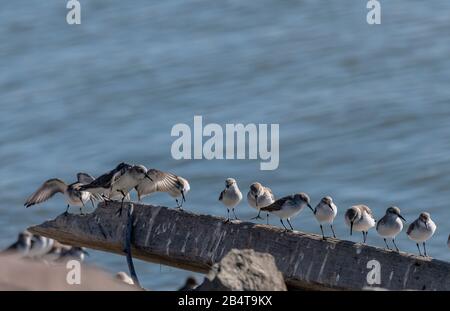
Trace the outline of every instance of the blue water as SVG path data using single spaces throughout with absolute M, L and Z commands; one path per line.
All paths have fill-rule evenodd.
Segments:
M 450 1 L 382 1 L 382 25 L 370 27 L 366 22 L 366 1 L 280 1 L 274 0 L 252 1 L 143 1 L 82 0 L 82 23 L 78 26 L 67 26 L 65 1 L 15 1 L 0 3 L 0 108 L 0 247 L 8 245 L 20 230 L 56 216 L 64 210 L 64 202 L 61 196 L 27 210 L 23 206 L 24 199 L 47 179 L 55 176 L 71 182 L 78 171 L 85 171 L 97 176 L 123 160 L 174 172 L 189 179 L 191 188 L 185 208 L 200 213 L 219 215 L 226 213 L 216 200 L 226 177 L 235 177 L 244 192 L 255 179 L 270 186 L 278 197 L 303 190 L 309 194 L 315 204 L 323 195 L 332 195 L 340 208 L 335 229 L 341 238 L 351 238 L 343 222 L 343 211 L 353 204 L 366 203 L 380 218 L 389 205 L 398 205 L 409 222 L 422 211 L 429 211 L 439 227 L 427 245 L 432 257 L 447 260 L 450 256 L 446 243 L 449 232 L 450 138 L 450 32 Z M 194 115 L 202 115 L 205 123 L 280 123 L 280 167 L 274 171 L 259 171 L 259 160 L 172 160 L 170 149 L 174 139 L 169 132 L 176 123 L 192 124 Z M 155 289 L 176 289 L 190 272 L 138 261 L 137 269 L 144 286 Z M 127 269 L 124 257 L 93 251 L 88 261 L 113 272 Z M 320 229 L 307 210 L 292 222 L 297 229 L 319 233 Z M 402 250 L 416 252 L 415 244 L 402 233 L 396 242 Z M 174 201 L 162 193 L 145 201 L 172 206 Z M 254 212 L 243 201 L 236 212 L 243 218 L 253 217 Z M 382 246 L 383 242 L 373 231 L 369 233 L 369 244 Z M 362 238 L 356 234 L 351 240 L 358 241 Z

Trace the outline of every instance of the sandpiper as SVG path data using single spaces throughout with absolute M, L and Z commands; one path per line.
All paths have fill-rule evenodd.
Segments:
M 420 249 L 419 243 L 423 243 L 424 252 L 424 256 L 427 256 L 425 242 L 432 237 L 436 229 L 436 225 L 431 218 L 429 213 L 423 211 L 418 218 L 414 222 L 410 224 L 407 230 L 407 234 L 410 239 L 416 242 L 417 247 L 419 251 L 419 255 L 422 256 Z
M 135 188 L 138 195 L 138 199 L 140 202 L 142 198 L 155 192 L 165 192 L 176 199 L 177 207 L 181 209 L 183 204 L 186 200 L 185 195 L 190 189 L 189 182 L 185 178 L 175 175 L 171 173 L 165 172 L 155 169 L 149 169 L 147 173 L 151 180 L 147 178 L 140 182 Z M 181 197 L 181 200 L 177 199 Z
M 115 180 L 119 179 L 121 175 L 122 175 L 132 167 L 132 165 L 123 162 L 118 164 L 114 169 L 100 176 L 94 180 L 90 183 L 82 186 L 80 190 L 86 191 L 93 194 L 101 195 L 106 201 L 114 198 L 121 194 L 117 192 L 111 192 L 112 184 Z
M 247 200 L 250 206 L 258 210 L 258 215 L 251 219 L 261 219 L 260 215 L 261 211 L 260 209 L 267 206 L 271 204 L 275 201 L 275 197 L 272 192 L 270 188 L 262 186 L 259 182 L 255 182 L 250 185 L 250 189 L 247 195 Z M 266 218 L 268 224 L 269 213 L 267 213 Z
M 82 208 L 85 207 L 85 203 L 90 200 L 94 208 L 94 200 L 99 199 L 94 195 L 92 195 L 88 192 L 82 190 L 83 184 L 84 183 L 80 181 L 86 181 L 88 174 L 82 173 L 77 173 L 78 181 L 70 184 L 66 184 L 63 180 L 57 178 L 53 178 L 48 180 L 42 184 L 40 188 L 33 193 L 25 202 L 24 206 L 29 207 L 33 205 L 41 203 L 49 199 L 57 193 L 62 193 L 66 196 L 66 200 L 68 204 L 67 208 L 65 213 L 67 214 L 70 206 L 76 206 L 80 208 L 80 213 L 83 214 Z
M 52 248 L 55 242 L 55 240 L 42 236 L 35 234 L 34 234 L 31 239 L 31 245 L 30 250 L 27 255 L 27 257 L 34 258 L 40 258 L 48 253 Z
M 231 178 L 227 178 L 225 182 L 225 189 L 220 193 L 219 200 L 220 201 L 226 206 L 228 212 L 227 217 L 227 222 L 231 221 L 230 220 L 229 213 L 231 208 L 234 215 L 235 219 L 238 219 L 235 213 L 235 207 L 239 204 L 243 197 L 241 192 L 239 189 L 235 179 Z
M 352 235 L 353 230 L 362 232 L 363 236 L 363 243 L 365 243 L 367 238 L 368 232 L 369 229 L 375 226 L 375 220 L 371 211 L 366 205 L 355 205 L 348 209 L 345 214 L 345 220 L 346 224 L 350 227 L 350 235 Z
M 336 237 L 333 226 L 333 222 L 337 214 L 337 207 L 330 196 L 325 196 L 327 197 L 322 198 L 320 202 L 317 205 L 314 210 L 314 214 L 316 218 L 316 219 L 319 223 L 322 234 L 323 239 L 325 239 L 325 237 L 323 229 L 323 225 L 325 224 L 329 224 L 331 228 L 333 235 L 334 239 Z
M 399 250 L 395 242 L 395 238 L 397 234 L 401 232 L 403 228 L 403 224 L 402 220 L 406 221 L 404 217 L 402 216 L 398 207 L 392 206 L 387 209 L 385 215 L 377 222 L 376 229 L 379 235 L 383 238 L 387 248 L 387 249 L 391 250 L 387 242 L 387 238 L 391 239 L 394 246 L 398 253 Z
M 31 240 L 33 236 L 29 231 L 25 230 L 21 232 L 20 232 L 18 236 L 17 241 L 8 247 L 2 252 L 7 253 L 16 253 L 21 255 L 22 256 L 26 256 L 28 253 L 31 247 Z
M 122 194 L 121 205 L 120 210 L 119 208 L 118 215 L 120 216 L 122 212 L 124 199 L 125 200 L 129 192 L 133 189 L 146 178 L 152 180 L 150 176 L 147 173 L 147 169 L 142 165 L 134 165 L 130 168 L 126 169 L 124 173 L 119 175 L 116 175 L 111 184 L 111 188 L 110 193 L 118 192 Z
M 282 224 L 285 229 L 288 230 L 283 221 L 283 219 L 286 219 L 291 229 L 294 230 L 292 225 L 290 222 L 290 218 L 294 217 L 297 215 L 307 206 L 314 212 L 313 208 L 310 204 L 310 200 L 309 196 L 305 193 L 299 193 L 287 196 L 286 196 L 279 199 L 270 205 L 262 208 L 259 210 L 269 212 L 279 217 Z

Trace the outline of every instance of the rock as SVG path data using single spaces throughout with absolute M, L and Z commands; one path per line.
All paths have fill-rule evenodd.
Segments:
M 286 286 L 282 274 L 278 269 L 275 263 L 273 256 L 267 253 L 260 253 L 250 249 L 239 250 L 233 249 L 218 263 L 214 264 L 211 270 L 206 277 L 204 283 L 195 290 L 206 291 L 210 290 L 215 291 L 287 291 Z

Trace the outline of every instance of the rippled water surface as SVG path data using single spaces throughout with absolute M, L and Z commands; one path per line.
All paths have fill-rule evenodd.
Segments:
M 450 190 L 450 42 L 449 1 L 385 1 L 382 5 L 382 25 L 367 26 L 365 1 L 186 1 L 82 1 L 82 25 L 67 26 L 65 1 L 20 1 L 2 2 L 0 13 L 0 190 L 0 246 L 4 247 L 14 240 L 18 231 L 56 216 L 65 209 L 62 195 L 28 210 L 23 207 L 24 200 L 46 179 L 56 176 L 71 182 L 80 169 L 97 176 L 123 160 L 175 172 L 190 179 L 191 188 L 185 208 L 200 213 L 226 215 L 216 200 L 226 177 L 235 177 L 243 190 L 255 179 L 269 185 L 278 196 L 300 191 L 308 192 L 315 204 L 324 195 L 332 195 L 340 209 L 336 225 L 337 235 L 359 242 L 361 235 L 350 237 L 343 221 L 343 210 L 353 204 L 367 203 L 379 219 L 389 205 L 399 205 L 408 221 L 414 220 L 421 211 L 429 211 L 439 227 L 429 244 L 429 254 L 447 261 L 450 256 L 447 246 Z M 211 161 L 204 160 L 178 161 L 171 158 L 171 127 L 177 123 L 193 124 L 193 115 L 202 115 L 205 123 L 280 123 L 280 167 L 274 171 L 259 171 L 259 160 Z M 144 286 L 155 289 L 176 289 L 190 272 L 138 261 L 137 269 Z M 94 251 L 88 260 L 113 272 L 127 270 L 125 258 Z M 292 222 L 297 229 L 317 233 L 321 231 L 307 210 Z M 402 232 L 397 243 L 402 250 L 416 252 L 415 246 Z M 165 194 L 158 194 L 144 201 L 172 206 L 174 202 Z M 251 218 L 255 213 L 243 201 L 236 212 L 243 218 Z M 383 242 L 373 231 L 369 233 L 369 244 L 382 246 Z

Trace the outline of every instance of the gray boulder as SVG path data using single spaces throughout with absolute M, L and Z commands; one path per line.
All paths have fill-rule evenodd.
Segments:
M 273 256 L 267 253 L 260 253 L 250 249 L 239 250 L 233 249 L 218 263 L 214 264 L 211 270 L 206 277 L 204 283 L 199 286 L 196 290 L 203 291 L 271 291 L 286 291 L 286 285 L 282 275 L 275 263 Z

